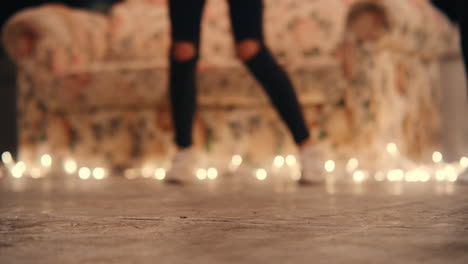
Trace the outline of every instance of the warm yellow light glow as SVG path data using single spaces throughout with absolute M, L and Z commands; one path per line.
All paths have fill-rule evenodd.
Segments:
M 419 180 L 418 174 L 417 170 L 411 170 L 407 172 L 406 172 L 404 177 L 405 179 L 405 181 L 410 182 L 418 182 Z
M 31 177 L 35 179 L 39 179 L 41 176 L 41 169 L 36 167 L 35 167 L 31 169 L 30 172 Z
M 5 164 L 10 164 L 14 162 L 11 153 L 7 151 L 8 152 L 3 152 L 1 156 L 2 162 Z
M 78 174 L 81 179 L 86 180 L 90 178 L 91 174 L 91 173 L 90 169 L 86 167 L 82 167 L 81 169 L 80 167 Z
M 153 169 L 149 166 L 146 166 L 141 169 L 141 175 L 145 178 L 149 178 L 154 175 L 154 173 Z
M 205 180 L 207 177 L 207 171 L 204 169 L 198 169 L 196 173 L 196 177 L 200 180 Z
M 445 172 L 442 170 L 437 170 L 436 173 L 436 180 L 439 181 L 444 181 L 445 179 Z
M 389 153 L 393 155 L 397 154 L 398 153 L 398 149 L 395 143 L 389 143 L 386 148 L 388 153 Z
M 359 161 L 355 158 L 351 158 L 348 162 L 346 166 L 346 171 L 349 173 L 351 173 L 356 170 L 359 166 Z
M 238 166 L 240 166 L 242 164 L 243 160 L 241 156 L 242 155 L 237 155 L 239 154 L 235 155 L 232 157 L 232 161 L 231 161 L 233 165 Z
M 448 181 L 453 182 L 457 181 L 458 177 L 458 175 L 455 167 L 450 165 L 449 165 L 445 167 L 444 170 L 446 178 Z
M 264 169 L 257 169 L 256 174 L 256 178 L 261 181 L 265 180 L 267 177 L 267 171 Z
M 395 170 L 395 177 L 396 181 L 402 181 L 404 178 L 404 174 L 403 170 Z
M 464 168 L 468 168 L 468 158 L 466 157 L 462 157 L 460 160 L 460 165 Z
M 405 173 L 404 178 L 406 182 L 412 182 L 414 181 L 413 178 L 414 180 L 413 172 L 411 171 L 409 171 Z
M 15 178 L 21 178 L 23 176 L 23 172 L 20 170 L 17 169 L 19 168 L 14 167 L 11 172 L 12 176 Z
M 458 175 L 454 174 L 449 175 L 447 177 L 448 181 L 452 182 L 456 182 L 458 179 Z
M 24 173 L 26 170 L 26 165 L 23 161 L 19 161 L 15 166 L 16 167 Z
M 389 171 L 387 175 L 387 179 L 392 182 L 398 181 L 402 181 L 403 180 L 405 175 L 403 171 L 399 169 L 395 169 L 397 170 L 393 170 Z
M 41 159 L 41 163 L 43 167 L 51 167 L 52 165 L 52 158 L 49 154 L 45 154 L 43 155 L 42 155 Z
M 443 158 L 443 155 L 439 152 L 437 151 L 433 153 L 432 158 L 432 159 L 434 163 L 438 163 L 442 162 Z
M 297 181 L 301 179 L 302 174 L 300 170 L 293 170 L 291 174 L 291 179 L 295 181 Z
M 416 169 L 415 172 L 416 178 L 417 176 L 418 181 L 424 182 L 428 182 L 430 180 L 430 176 L 429 172 L 423 169 Z
M 21 161 L 14 165 L 11 171 L 12 176 L 15 178 L 19 178 L 23 177 L 24 173 L 26 169 L 26 166 L 24 162 Z
M 98 180 L 101 180 L 105 178 L 106 177 L 106 173 L 105 169 L 101 168 L 95 168 L 92 173 L 94 178 Z
M 331 173 L 335 170 L 336 166 L 335 162 L 333 160 L 329 160 L 325 162 L 324 166 L 325 170 L 329 173 Z
M 64 163 L 64 171 L 68 174 L 74 174 L 76 172 L 78 167 L 76 162 L 75 161 L 71 159 L 67 159 Z
M 353 180 L 356 182 L 363 182 L 365 178 L 365 173 L 362 171 L 358 170 L 353 173 Z
M 217 169 L 213 168 L 209 168 L 207 171 L 207 175 L 209 179 L 213 180 L 217 178 L 218 174 L 218 173 Z
M 274 165 L 276 168 L 280 168 L 284 166 L 285 162 L 285 158 L 282 156 L 279 155 L 275 157 L 274 161 Z
M 295 156 L 291 155 L 288 155 L 285 160 L 287 165 L 291 167 L 295 165 L 296 165 L 297 161 Z
M 160 168 L 156 169 L 156 170 L 154 174 L 154 177 L 158 180 L 164 180 L 166 176 L 166 172 L 164 168 Z

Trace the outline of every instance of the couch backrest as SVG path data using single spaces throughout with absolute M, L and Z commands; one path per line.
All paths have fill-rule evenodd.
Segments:
M 341 54 L 342 49 L 350 40 L 362 46 L 363 42 L 359 38 L 387 39 L 385 47 L 432 60 L 446 54 L 450 56 L 456 55 L 458 44 L 456 31 L 436 9 L 431 8 L 427 0 L 265 0 L 265 29 L 266 41 L 280 62 L 292 67 L 314 64 L 318 61 L 333 59 L 333 54 Z M 155 64 L 167 64 L 170 29 L 168 18 L 167 0 L 128 0 L 114 6 L 108 16 L 57 6 L 44 6 L 20 12 L 14 16 L 3 30 L 3 38 L 6 50 L 19 65 L 34 65 L 51 66 L 44 71 L 59 74 L 77 69 L 86 69 L 91 65 L 111 62 L 132 61 Z M 226 0 L 208 0 L 203 19 L 201 55 L 202 63 L 220 65 L 236 64 L 233 39 L 231 33 Z M 389 32 L 384 32 L 385 38 L 374 38 L 382 35 L 382 19 L 388 23 Z
M 331 53 L 341 40 L 343 25 L 348 7 L 354 1 L 332 0 L 265 0 L 265 33 L 267 41 L 283 63 L 293 62 L 298 63 L 311 57 Z M 114 6 L 111 12 L 111 47 L 114 59 L 166 59 L 168 47 L 170 42 L 167 0 L 129 0 L 125 2 Z M 228 17 L 228 6 L 226 0 L 207 0 L 203 18 L 201 55 L 202 61 L 217 64 L 233 63 L 235 61 L 233 40 L 231 34 L 231 27 Z

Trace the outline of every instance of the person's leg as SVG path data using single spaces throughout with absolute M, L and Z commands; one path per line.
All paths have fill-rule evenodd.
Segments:
M 196 79 L 196 66 L 198 59 L 198 51 L 200 35 L 200 28 L 201 18 L 205 0 L 170 0 L 169 2 L 171 27 L 172 31 L 172 43 L 170 53 L 170 96 L 174 129 L 175 131 L 175 143 L 180 148 L 189 148 L 192 144 L 192 133 L 193 119 L 196 106 L 196 89 L 195 85 Z
M 236 43 L 237 55 L 244 63 L 250 71 L 264 88 L 271 101 L 290 130 L 296 143 L 299 145 L 303 144 L 309 140 L 309 134 L 297 97 L 290 80 L 284 70 L 279 66 L 266 46 L 264 41 L 263 32 L 263 4 L 262 0 L 229 0 L 231 20 Z
M 262 0 L 229 0 L 232 25 L 235 37 L 237 54 L 257 80 L 262 85 L 279 114 L 288 127 L 294 139 L 300 150 L 300 157 L 302 168 L 302 175 L 299 183 L 307 185 L 323 181 L 323 163 L 320 149 L 314 146 L 304 119 L 302 111 L 292 84 L 285 71 L 279 66 L 266 46 L 264 41 L 263 30 L 263 4 Z
M 192 146 L 192 136 L 193 120 L 196 108 L 196 67 L 198 59 L 198 55 L 200 38 L 200 24 L 205 0 L 169 0 L 170 17 L 172 37 L 172 41 L 169 59 L 170 63 L 169 78 L 169 87 L 173 125 L 175 136 L 175 140 L 178 150 L 172 160 L 171 166 L 166 178 L 166 182 L 172 184 L 183 184 L 184 182 L 193 180 L 192 174 L 193 168 L 193 155 L 190 147 Z

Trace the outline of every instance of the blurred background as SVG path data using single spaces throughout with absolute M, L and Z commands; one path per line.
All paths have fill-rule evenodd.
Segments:
M 295 84 L 310 130 L 326 154 L 327 184 L 311 189 L 297 188 L 292 182 L 300 177 L 294 146 L 285 127 L 271 108 L 263 91 L 236 58 L 225 0 L 207 0 L 209 7 L 205 9 L 198 88 L 200 106 L 194 130 L 196 144 L 207 156 L 195 169 L 197 179 L 206 183 L 178 190 L 151 183 L 164 180 L 170 157 L 174 150 L 167 96 L 167 61 L 170 42 L 166 0 L 83 0 L 53 1 L 72 7 L 48 6 L 26 10 L 52 1 L 5 0 L 0 9 L 0 31 L 3 38 L 0 49 L 0 263 L 153 263 L 155 259 L 163 263 L 243 263 L 304 263 L 308 259 L 331 263 L 468 263 L 468 185 L 458 183 L 468 179 L 468 112 L 466 80 L 457 24 L 466 11 L 455 3 L 466 4 L 468 0 L 433 0 L 437 9 L 427 0 L 263 0 L 270 5 L 266 17 L 267 42 Z M 349 181 L 352 185 L 334 184 Z M 385 184 L 362 184 L 379 181 Z M 21 150 L 17 158 L 17 141 Z
M 431 161 L 431 154 L 442 152 L 446 161 L 457 161 L 468 152 L 466 76 L 464 70 L 457 24 L 462 13 L 454 1 L 422 0 L 340 1 L 336 0 L 302 1 L 287 0 L 277 1 L 264 0 L 277 5 L 268 9 L 267 37 L 278 60 L 288 68 L 303 102 L 308 124 L 325 147 L 335 154 L 329 158 L 346 160 L 356 158 L 367 161 L 371 168 L 380 152 L 398 147 L 403 156 L 419 161 Z M 3 127 L 0 131 L 0 154 L 7 150 L 16 157 L 19 140 L 37 161 L 46 154 L 65 152 L 69 156 L 74 155 L 84 163 L 89 156 L 101 157 L 99 163 L 119 168 L 139 168 L 145 159 L 167 160 L 172 150 L 169 116 L 164 95 L 166 86 L 164 66 L 169 38 L 165 0 L 132 0 L 34 1 L 14 1 L 1 9 L 0 23 L 4 33 L 0 56 L 0 119 Z M 261 167 L 263 160 L 280 160 L 295 153 L 284 129 L 271 112 L 262 111 L 266 99 L 235 61 L 224 1 L 210 1 L 204 18 L 211 21 L 204 24 L 201 63 L 210 71 L 200 71 L 200 79 L 205 85 L 200 85 L 201 104 L 207 106 L 196 126 L 202 147 L 214 157 L 225 155 L 230 163 L 232 154 L 239 153 L 252 160 L 252 166 Z M 71 8 L 40 8 L 28 13 L 19 10 L 47 3 L 61 3 Z M 16 21 L 5 28 L 5 22 L 16 13 Z M 9 45 L 9 57 L 4 49 L 5 42 Z M 21 98 L 22 106 L 17 108 L 17 98 Z M 82 109 L 86 114 L 78 113 L 73 107 Z M 17 120 L 20 124 L 22 134 L 16 128 Z M 17 116 L 15 108 L 23 110 Z

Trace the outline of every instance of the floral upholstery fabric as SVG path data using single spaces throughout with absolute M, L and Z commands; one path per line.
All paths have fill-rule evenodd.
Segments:
M 439 133 L 438 104 L 440 89 L 438 67 L 440 58 L 459 55 L 458 38 L 455 28 L 425 0 L 265 0 L 265 33 L 267 43 L 279 61 L 289 73 L 306 114 L 307 123 L 313 134 L 328 151 L 330 157 L 360 157 L 375 165 L 385 144 L 391 141 L 398 143 L 405 155 L 415 159 L 422 159 L 437 146 Z M 81 157 L 93 157 L 112 166 L 133 167 L 153 158 L 162 162 L 173 150 L 167 95 L 167 59 L 170 42 L 166 0 L 128 0 L 114 6 L 107 16 L 56 5 L 48 5 L 20 12 L 12 18 L 2 31 L 5 47 L 18 66 L 18 77 L 21 142 L 24 155 L 33 157 L 44 149 Z M 208 0 L 203 19 L 202 41 L 198 80 L 199 117 L 196 122 L 197 144 L 213 156 L 226 158 L 236 152 L 252 158 L 252 164 L 259 164 L 276 154 L 294 153 L 291 139 L 276 114 L 271 108 L 263 91 L 235 56 L 233 39 L 231 35 L 226 0 Z

